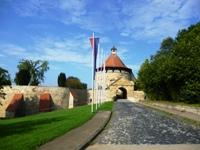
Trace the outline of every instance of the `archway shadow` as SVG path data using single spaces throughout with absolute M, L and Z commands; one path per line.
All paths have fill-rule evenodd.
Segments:
M 115 102 L 117 99 L 127 99 L 127 90 L 125 88 L 121 87 L 120 88 L 119 87 L 115 97 L 114 98 Z

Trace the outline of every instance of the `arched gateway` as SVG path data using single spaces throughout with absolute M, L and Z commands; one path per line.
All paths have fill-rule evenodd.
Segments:
M 125 88 L 122 87 L 118 88 L 118 89 L 116 93 L 116 98 L 119 99 L 127 99 L 127 90 Z
M 106 76 L 106 99 L 108 100 L 112 100 L 114 97 L 121 96 L 121 97 L 126 99 L 127 98 L 132 97 L 134 89 L 134 82 L 135 78 L 132 72 L 132 70 L 125 65 L 117 54 L 117 50 L 114 46 L 111 50 L 111 53 L 106 60 L 105 64 Z M 102 66 L 97 69 L 96 81 L 101 79 L 99 75 L 101 75 L 100 74 L 99 70 L 102 69 L 103 64 Z M 121 91 L 122 95 L 119 95 L 119 93 L 117 93 Z

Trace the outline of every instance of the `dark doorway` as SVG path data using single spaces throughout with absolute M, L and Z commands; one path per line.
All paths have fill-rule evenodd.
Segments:
M 117 99 L 127 99 L 127 90 L 125 88 L 121 87 L 118 89 L 117 95 L 116 93 Z

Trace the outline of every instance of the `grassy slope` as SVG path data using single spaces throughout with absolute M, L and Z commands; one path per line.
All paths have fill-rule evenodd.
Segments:
M 19 118 L 11 119 L 0 120 L 0 149 L 13 150 L 17 149 L 22 150 L 36 149 L 38 145 L 41 145 L 54 138 L 65 133 L 71 129 L 79 126 L 90 119 L 93 115 L 90 111 L 91 110 L 90 106 L 83 106 L 72 109 L 68 109 L 45 113 Z M 101 108 L 103 110 L 111 110 L 112 108 L 112 102 L 108 102 L 108 103 L 103 104 Z
M 99 111 L 112 111 L 113 106 L 113 102 L 107 102 L 103 104 L 99 109 Z

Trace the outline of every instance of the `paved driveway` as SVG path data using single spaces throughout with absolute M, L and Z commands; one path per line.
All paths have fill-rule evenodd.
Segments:
M 160 112 L 125 100 L 118 100 L 115 105 L 115 110 L 112 116 L 111 120 L 104 131 L 94 140 L 94 143 L 99 144 L 186 144 L 190 143 L 196 144 L 200 144 L 200 128 L 196 128 L 192 126 L 182 122 L 174 118 L 166 116 L 166 114 Z

